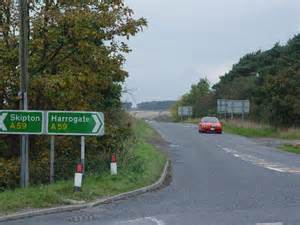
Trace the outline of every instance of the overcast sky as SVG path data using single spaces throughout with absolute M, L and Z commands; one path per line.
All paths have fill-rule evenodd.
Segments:
M 143 101 L 160 100 L 175 100 L 188 91 L 191 85 L 196 82 L 202 77 L 207 77 L 212 84 L 218 82 L 219 77 L 231 68 L 244 54 L 261 49 L 269 49 L 277 42 L 284 43 L 300 31 L 300 0 L 295 0 L 126 0 L 127 4 L 135 11 L 136 16 L 143 16 L 147 18 L 149 25 L 144 32 L 131 39 L 129 45 L 134 51 L 127 56 L 126 68 L 130 75 L 126 83 L 126 87 L 132 93 L 123 95 L 123 99 L 136 103 Z

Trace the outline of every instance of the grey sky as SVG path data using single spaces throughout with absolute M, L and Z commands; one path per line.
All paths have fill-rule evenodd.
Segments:
M 233 63 L 237 62 L 240 57 L 247 53 L 262 49 L 271 48 L 277 41 L 284 43 L 300 31 L 300 0 L 295 0 L 126 0 L 127 4 L 134 9 L 136 16 L 143 16 L 148 19 L 149 27 L 142 33 L 132 39 L 129 43 L 133 51 L 128 56 L 126 67 L 130 75 L 126 83 L 126 87 L 131 90 L 132 97 L 126 93 L 122 99 L 137 102 L 155 100 L 170 100 L 177 99 L 189 90 L 190 86 L 202 77 L 207 77 L 212 84 L 218 82 L 218 77 L 230 69 Z

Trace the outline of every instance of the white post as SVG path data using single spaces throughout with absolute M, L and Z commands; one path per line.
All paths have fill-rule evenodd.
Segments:
M 74 182 L 75 191 L 81 191 L 82 181 L 83 176 L 85 169 L 85 137 L 83 136 L 81 136 L 81 152 L 80 163 L 77 164 L 75 173 Z
M 111 175 L 117 175 L 117 163 L 116 154 L 112 154 L 111 162 L 110 166 L 111 170 Z

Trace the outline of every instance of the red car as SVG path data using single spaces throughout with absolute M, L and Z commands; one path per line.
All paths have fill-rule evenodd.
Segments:
M 203 117 L 200 122 L 199 125 L 199 133 L 217 133 L 221 134 L 222 132 L 222 125 L 218 118 L 214 117 Z

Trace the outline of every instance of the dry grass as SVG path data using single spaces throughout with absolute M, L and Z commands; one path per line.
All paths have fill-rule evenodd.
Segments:
M 269 125 L 261 123 L 251 122 L 253 121 L 232 120 L 228 120 L 223 122 L 224 124 L 224 130 L 228 132 L 237 134 L 250 137 L 270 137 L 286 139 L 293 139 L 297 140 L 300 139 L 300 128 L 296 128 L 276 129 L 274 128 Z
M 285 151 L 293 153 L 300 154 L 300 147 L 292 145 L 286 145 L 288 144 L 281 146 L 281 149 Z
M 273 128 L 269 125 L 261 123 L 259 123 L 251 121 L 235 120 L 227 120 L 225 123 L 229 125 L 230 125 L 241 128 L 245 128 L 260 129 L 271 129 Z

